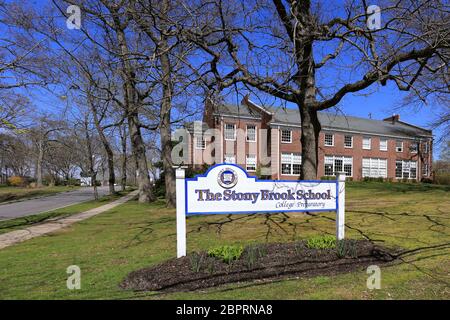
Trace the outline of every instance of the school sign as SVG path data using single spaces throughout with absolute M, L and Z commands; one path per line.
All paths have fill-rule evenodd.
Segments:
M 212 167 L 203 175 L 185 179 L 183 168 L 176 170 L 177 181 L 176 185 L 177 193 L 177 257 L 186 256 L 186 215 L 215 214 L 233 214 L 299 212 L 336 211 L 336 235 L 338 239 L 344 239 L 345 181 L 345 175 L 338 173 L 338 179 L 330 181 L 308 180 L 303 181 L 285 180 L 261 180 L 249 175 L 245 170 L 235 164 L 220 164 Z

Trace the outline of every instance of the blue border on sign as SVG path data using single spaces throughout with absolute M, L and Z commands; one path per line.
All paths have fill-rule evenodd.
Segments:
M 250 176 L 246 170 L 239 166 L 235 164 L 222 163 L 220 164 L 216 164 L 212 166 L 203 174 L 199 174 L 192 178 L 185 178 L 185 212 L 186 216 L 189 215 L 203 215 L 226 214 L 264 214 L 271 213 L 294 212 L 319 212 L 338 211 L 338 196 L 339 198 L 338 181 L 336 180 L 273 180 L 259 179 L 255 176 Z M 198 181 L 198 178 L 203 177 L 207 177 L 210 171 L 215 168 L 221 166 L 233 166 L 241 170 L 246 174 L 247 178 L 251 178 L 255 180 L 255 182 L 278 182 L 301 183 L 306 182 L 317 183 L 321 183 L 336 184 L 336 209 L 298 209 L 294 210 L 290 209 L 284 210 L 260 211 L 248 211 L 228 212 L 230 211 L 222 212 L 188 212 L 188 194 L 187 190 L 188 182 L 194 181 Z

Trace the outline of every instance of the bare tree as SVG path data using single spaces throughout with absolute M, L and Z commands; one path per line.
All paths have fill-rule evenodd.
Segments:
M 420 95 L 420 88 L 415 86 L 428 70 L 431 74 L 448 69 L 449 47 L 449 17 L 443 1 L 435 0 L 425 1 L 400 0 L 379 2 L 382 20 L 380 25 L 370 25 L 373 18 L 365 1 L 348 1 L 341 5 L 334 4 L 328 9 L 319 2 L 304 0 L 285 1 L 281 0 L 263 1 L 217 1 L 202 1 L 201 11 L 196 12 L 195 22 L 197 30 L 190 28 L 186 35 L 210 57 L 209 69 L 205 73 L 214 79 L 218 91 L 241 84 L 255 88 L 259 91 L 287 102 L 296 104 L 301 115 L 302 179 L 313 179 L 317 177 L 318 154 L 318 139 L 321 128 L 317 112 L 337 106 L 348 94 L 358 92 L 377 84 L 385 85 L 390 81 L 400 90 L 411 90 Z M 448 95 L 448 88 L 443 88 Z

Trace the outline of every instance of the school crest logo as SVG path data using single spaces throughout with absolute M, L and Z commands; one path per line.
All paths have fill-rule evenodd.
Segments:
M 221 170 L 218 175 L 218 182 L 221 187 L 228 189 L 234 187 L 237 183 L 237 176 L 234 170 L 230 169 L 231 168 L 228 168 Z

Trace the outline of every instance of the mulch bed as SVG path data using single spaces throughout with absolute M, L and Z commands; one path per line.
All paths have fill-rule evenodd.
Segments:
M 355 250 L 351 257 L 347 256 L 343 258 L 338 257 L 335 249 L 311 249 L 306 246 L 305 242 L 262 244 L 265 254 L 257 259 L 254 263 L 250 263 L 248 249 L 244 250 L 240 258 L 228 264 L 219 259 L 207 256 L 206 252 L 201 253 L 203 257 L 200 270 L 196 272 L 193 262 L 193 254 L 177 259 L 172 259 L 157 265 L 132 272 L 120 284 L 120 288 L 138 291 L 159 291 L 163 292 L 190 291 L 232 283 L 257 280 L 288 278 L 296 276 L 307 277 L 322 275 L 331 275 L 365 269 L 372 264 L 382 265 L 393 261 L 395 255 L 385 248 L 375 245 L 369 241 L 363 240 L 354 240 L 354 246 Z

